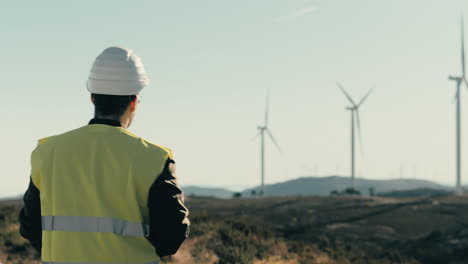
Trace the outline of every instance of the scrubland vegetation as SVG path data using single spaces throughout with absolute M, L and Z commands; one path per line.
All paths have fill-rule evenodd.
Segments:
M 351 263 L 403 263 L 426 264 L 445 263 L 449 264 L 468 263 L 468 197 L 442 196 L 410 198 L 354 197 L 287 197 L 275 198 L 221 199 L 197 197 L 187 197 L 192 224 L 190 237 L 175 256 L 163 260 L 164 263 L 193 263 L 248 264 L 278 263 L 285 264 L 328 263 L 332 264 Z M 27 242 L 18 236 L 17 215 L 20 203 L 0 204 L 0 263 L 30 263 L 38 257 Z

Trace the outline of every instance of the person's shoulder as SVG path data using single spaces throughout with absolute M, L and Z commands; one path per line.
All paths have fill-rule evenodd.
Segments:
M 36 146 L 33 150 L 31 154 L 34 159 L 34 157 L 38 157 L 42 154 L 44 154 L 50 152 L 53 148 L 53 147 L 56 143 L 57 139 L 60 135 L 54 135 L 50 136 L 38 139 L 37 142 Z
M 84 127 L 80 127 L 78 128 L 61 133 L 62 134 L 53 135 L 46 137 L 38 139 L 37 143 L 37 147 L 50 145 L 53 144 L 60 139 L 67 136 L 68 135 L 70 135 L 78 131 Z
M 43 149 L 45 150 L 48 149 L 53 148 L 61 139 L 66 138 L 71 135 L 84 128 L 85 127 L 81 127 L 74 129 L 61 133 L 62 134 L 52 135 L 47 137 L 41 138 L 37 140 L 37 144 L 32 153 L 37 152 Z
M 173 159 L 172 150 L 169 148 L 152 142 L 137 135 L 136 135 L 129 131 L 125 129 L 121 130 L 126 134 L 131 137 L 137 142 L 140 147 L 145 149 L 156 154 L 167 156 L 167 158 Z

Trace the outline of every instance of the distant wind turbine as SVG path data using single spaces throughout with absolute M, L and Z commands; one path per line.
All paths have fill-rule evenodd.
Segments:
M 463 14 L 461 17 L 461 56 L 462 76 L 449 76 L 449 80 L 456 81 L 456 92 L 455 96 L 456 104 L 456 189 L 455 191 L 457 195 L 461 195 L 463 192 L 461 185 L 461 106 L 460 89 L 463 82 L 468 89 L 468 82 L 466 78 L 465 60 L 464 41 L 464 29 Z
M 264 195 L 265 175 L 265 141 L 264 137 L 265 133 L 266 132 L 277 149 L 281 152 L 281 149 L 268 127 L 269 102 L 269 95 L 267 92 L 266 101 L 264 124 L 256 127 L 259 131 L 258 133 L 254 138 L 254 139 L 258 137 L 259 135 L 261 138 L 261 189 L 259 195 L 262 196 Z
M 359 137 L 359 141 L 361 145 L 361 153 L 362 151 L 362 138 L 360 124 L 359 108 L 369 96 L 373 89 L 372 87 L 365 96 L 360 100 L 358 104 L 356 104 L 349 94 L 346 91 L 340 83 L 337 83 L 338 88 L 340 89 L 352 105 L 353 106 L 346 107 L 346 110 L 349 110 L 351 113 L 351 172 L 352 188 L 355 189 L 355 122 L 358 129 Z

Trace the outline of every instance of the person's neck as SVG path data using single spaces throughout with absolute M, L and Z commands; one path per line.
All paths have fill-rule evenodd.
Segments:
M 130 122 L 130 120 L 125 116 L 127 115 L 123 115 L 119 118 L 118 118 L 114 116 L 105 116 L 95 115 L 94 119 L 103 119 L 116 121 L 121 123 L 122 127 L 123 128 L 127 129 Z

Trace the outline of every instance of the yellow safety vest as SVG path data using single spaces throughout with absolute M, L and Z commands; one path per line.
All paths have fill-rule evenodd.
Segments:
M 151 264 L 159 263 L 159 258 L 153 246 L 144 236 L 148 234 L 149 214 L 147 204 L 149 189 L 164 168 L 165 161 L 173 156 L 169 149 L 153 144 L 130 133 L 124 128 L 98 124 L 93 124 L 59 135 L 40 140 L 31 157 L 32 181 L 40 191 L 42 222 L 42 263 L 58 264 L 73 263 L 118 263 Z

